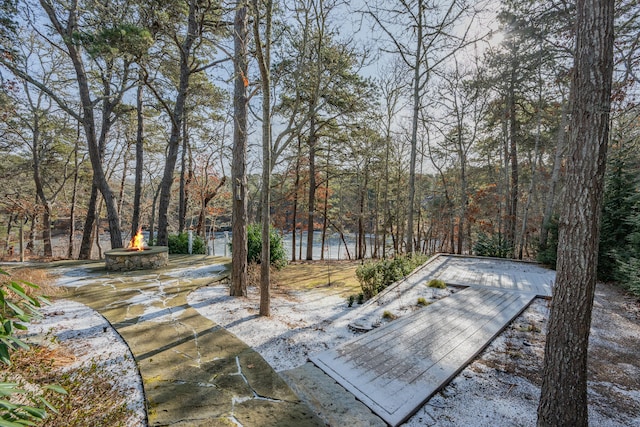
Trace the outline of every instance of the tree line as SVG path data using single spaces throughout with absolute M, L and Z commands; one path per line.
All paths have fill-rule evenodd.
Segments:
M 501 1 L 493 25 L 485 26 L 488 5 L 459 0 L 398 2 L 397 7 L 371 0 L 350 6 L 336 0 L 300 0 L 295 2 L 135 1 L 98 2 L 79 0 L 65 3 L 42 1 L 3 1 L 2 59 L 3 152 L 2 175 L 7 184 L 2 199 L 6 254 L 20 226 L 28 229 L 27 245 L 34 246 L 42 232 L 43 256 L 52 256 L 51 223 L 64 219 L 69 228 L 67 257 L 90 258 L 103 230 L 107 229 L 111 248 L 121 247 L 125 236 L 144 226 L 160 245 L 166 244 L 168 233 L 194 228 L 202 236 L 214 223 L 237 226 L 233 234 L 240 240 L 247 223 L 262 221 L 265 234 L 270 225 L 292 233 L 292 258 L 312 259 L 314 231 L 319 229 L 323 246 L 328 234 L 355 235 L 356 252 L 345 251 L 350 258 L 434 251 L 532 258 L 554 249 L 555 220 L 564 183 L 566 132 L 571 107 L 570 78 L 573 64 L 575 5 L 565 2 Z M 622 1 L 616 9 L 616 64 L 611 144 L 637 159 L 637 15 L 632 1 Z M 76 227 L 82 230 L 80 247 L 73 250 Z

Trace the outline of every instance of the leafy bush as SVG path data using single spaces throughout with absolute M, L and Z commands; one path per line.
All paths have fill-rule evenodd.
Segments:
M 385 288 L 384 281 L 384 275 L 380 264 L 378 263 L 369 262 L 359 266 L 356 270 L 356 275 L 363 291 L 364 298 L 368 299 L 374 296 Z
M 26 281 L 12 280 L 7 272 L 0 269 L 0 275 L 6 276 L 0 282 L 0 362 L 6 365 L 11 365 L 11 353 L 19 349 L 29 349 L 28 345 L 18 338 L 15 334 L 18 330 L 27 330 L 26 324 L 34 318 L 42 317 L 39 310 L 43 304 L 49 303 L 44 297 L 32 297 L 27 289 L 38 289 L 38 286 Z M 56 413 L 56 408 L 41 396 L 43 390 L 51 390 L 57 393 L 67 393 L 61 387 L 54 385 L 48 385 L 41 388 L 40 393 L 30 395 L 16 383 L 0 382 L 0 426 L 36 425 L 34 421 L 46 419 L 48 410 Z M 19 403 L 11 401 L 12 396 L 18 396 Z
M 480 233 L 473 247 L 474 255 L 505 258 L 509 255 L 510 251 L 508 243 L 499 235 L 493 235 L 489 236 L 484 233 Z
M 26 344 L 14 335 L 17 330 L 27 330 L 25 323 L 29 322 L 34 318 L 40 317 L 39 308 L 48 301 L 42 297 L 31 297 L 27 288 L 38 289 L 38 286 L 29 282 L 12 280 L 7 272 L 0 270 L 0 274 L 5 276 L 4 280 L 0 284 L 0 362 L 6 364 L 10 364 L 10 352 L 14 351 L 19 348 L 29 348 Z
M 170 254 L 189 254 L 188 247 L 188 239 L 189 241 L 188 233 L 184 232 L 179 234 L 169 235 L 168 238 L 168 248 Z M 199 236 L 193 234 L 192 250 L 192 254 L 206 254 L 206 246 L 204 240 Z
M 392 259 L 383 260 L 375 262 L 367 262 L 360 266 L 356 270 L 356 275 L 360 283 L 363 293 L 364 298 L 368 299 L 376 295 L 390 285 L 406 276 L 410 273 L 417 267 L 426 261 L 427 257 L 423 255 L 414 255 L 413 257 L 399 256 Z
M 433 288 L 441 289 L 445 289 L 447 285 L 446 284 L 443 280 L 437 279 L 432 279 L 428 282 L 427 286 Z
M 250 224 L 247 229 L 248 243 L 248 262 L 261 263 L 262 243 L 262 239 L 261 224 Z M 271 265 L 279 269 L 286 266 L 286 254 L 283 243 L 282 236 L 274 228 L 270 228 L 270 261 Z
M 57 384 L 69 392 L 64 394 L 57 393 L 49 386 L 44 391 L 43 397 L 56 407 L 58 411 L 48 413 L 45 426 L 50 427 L 122 426 L 132 425 L 131 418 L 135 416 L 133 410 L 127 407 L 130 397 L 126 387 L 117 386 L 125 373 L 110 364 L 93 360 L 84 363 L 80 366 L 74 366 L 69 369 L 75 358 L 65 345 L 60 345 L 53 348 L 42 346 L 34 346 L 28 350 L 18 350 L 13 365 L 7 370 L 10 375 L 15 375 L 19 383 L 28 384 Z M 21 395 L 25 398 L 35 398 L 35 393 L 28 392 Z
M 348 307 L 352 307 L 356 299 L 356 296 L 352 294 L 349 296 L 347 301 Z

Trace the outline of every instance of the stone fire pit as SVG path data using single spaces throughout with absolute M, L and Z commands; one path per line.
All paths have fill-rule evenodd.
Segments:
M 156 269 L 167 265 L 168 261 L 168 247 L 164 246 L 152 246 L 144 250 L 113 249 L 105 252 L 106 269 L 112 271 L 124 271 L 150 269 Z

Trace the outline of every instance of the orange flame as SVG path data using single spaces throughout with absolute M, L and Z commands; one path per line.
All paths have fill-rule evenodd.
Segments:
M 141 251 L 146 249 L 147 245 L 144 239 L 141 228 L 139 228 L 135 236 L 133 236 L 129 243 L 129 245 L 127 249 Z

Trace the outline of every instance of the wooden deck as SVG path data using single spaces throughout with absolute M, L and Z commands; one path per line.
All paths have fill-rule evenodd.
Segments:
M 490 259 L 450 256 L 439 256 L 445 259 L 434 276 L 451 285 L 492 287 L 510 291 L 519 291 L 533 293 L 541 297 L 550 297 L 553 284 L 555 280 L 555 271 L 546 269 L 536 264 L 498 259 Z
M 535 265 L 529 266 L 517 263 L 486 265 L 482 259 L 447 257 L 434 263 L 434 268 L 425 268 L 423 280 L 438 277 L 452 284 L 470 286 L 429 306 L 358 337 L 338 347 L 311 357 L 311 361 L 353 394 L 390 425 L 395 426 L 406 420 L 434 394 L 443 387 L 471 361 L 517 316 L 524 310 L 537 295 L 549 296 L 554 276 L 547 275 L 547 271 Z M 414 275 L 412 282 L 420 279 Z

